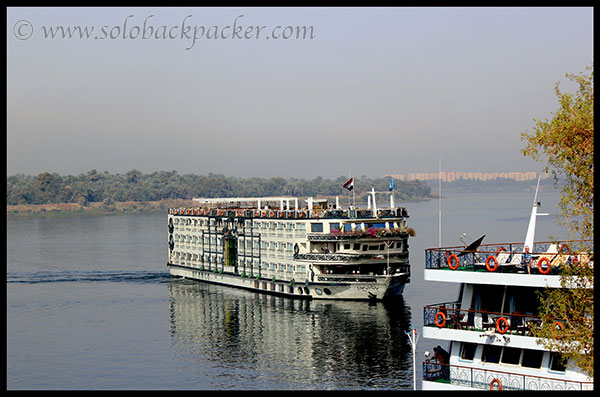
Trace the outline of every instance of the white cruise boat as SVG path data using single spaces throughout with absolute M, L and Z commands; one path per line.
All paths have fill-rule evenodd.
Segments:
M 539 315 L 539 300 L 535 292 L 547 287 L 561 288 L 558 270 L 564 261 L 571 260 L 589 261 L 593 267 L 593 255 L 570 255 L 571 241 L 549 242 L 534 242 L 535 221 L 538 207 L 537 188 L 528 229 L 524 243 L 480 244 L 482 238 L 468 246 L 425 249 L 424 281 L 460 283 L 457 301 L 430 304 L 424 307 L 423 337 L 449 342 L 447 347 L 436 346 L 434 356 L 427 357 L 423 363 L 422 390 L 593 390 L 593 380 L 571 363 L 561 364 L 558 353 L 546 350 L 530 332 L 531 325 L 541 321 Z M 532 265 L 529 272 L 521 263 L 521 257 L 527 246 L 532 254 Z M 556 326 L 562 325 L 558 320 Z
M 169 267 L 171 275 L 296 298 L 313 299 L 379 300 L 402 294 L 405 284 L 410 281 L 410 266 L 408 260 L 408 237 L 414 231 L 407 227 L 408 214 L 405 208 L 393 206 L 393 195 L 388 208 L 377 208 L 374 189 L 370 196 L 368 209 L 341 209 L 338 197 L 333 204 L 325 199 L 307 198 L 305 207 L 299 208 L 299 198 L 285 197 L 198 199 L 199 207 L 170 209 L 168 215 Z

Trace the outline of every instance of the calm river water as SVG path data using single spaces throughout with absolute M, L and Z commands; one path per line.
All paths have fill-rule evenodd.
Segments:
M 166 267 L 167 249 L 166 214 L 7 218 L 7 339 L 7 389 L 197 389 L 220 390 L 413 390 L 412 350 L 405 332 L 414 327 L 421 334 L 423 306 L 456 299 L 459 285 L 423 281 L 424 249 L 438 246 L 438 200 L 404 204 L 410 213 L 409 223 L 418 233 L 409 240 L 412 276 L 403 297 L 386 303 L 300 301 L 258 294 L 246 291 L 170 278 Z M 485 242 L 516 242 L 524 239 L 533 200 L 532 190 L 509 193 L 448 194 L 442 203 L 442 245 L 460 245 L 459 235 L 465 232 L 471 241 L 486 233 Z M 558 191 L 540 191 L 541 211 L 552 215 L 538 218 L 536 240 L 547 240 L 549 235 L 565 238 L 555 220 Z M 419 338 L 416 357 L 417 385 L 420 389 L 423 353 L 439 343 L 447 347 L 447 342 Z

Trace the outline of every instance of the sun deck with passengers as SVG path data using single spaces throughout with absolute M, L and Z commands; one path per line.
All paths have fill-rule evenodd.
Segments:
M 170 275 L 296 298 L 323 299 L 379 300 L 402 294 L 405 284 L 410 281 L 410 267 L 408 259 L 408 237 L 413 231 L 407 225 L 408 214 L 406 208 L 394 206 L 391 194 L 389 208 L 378 208 L 373 188 L 367 208 L 342 208 L 337 197 L 333 200 L 308 198 L 303 201 L 294 197 L 195 199 L 198 207 L 169 209 L 168 217 L 169 265 Z

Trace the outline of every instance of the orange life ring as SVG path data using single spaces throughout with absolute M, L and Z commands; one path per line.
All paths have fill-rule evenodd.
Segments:
M 541 258 L 538 262 L 538 269 L 541 274 L 548 274 L 551 268 L 549 259 L 545 257 L 543 258 Z M 547 265 L 546 270 L 542 270 L 542 264 L 543 262 L 547 262 Z
M 435 318 L 435 324 L 440 328 L 441 328 L 445 325 L 446 319 L 446 315 L 442 312 L 440 311 L 436 313 Z M 441 324 L 438 320 L 438 318 L 441 314 L 442 319 Z
M 496 328 L 498 332 L 502 334 L 506 333 L 509 327 L 508 322 L 508 320 L 504 317 L 499 317 L 496 323 Z M 501 322 L 502 322 L 505 324 L 503 329 L 501 326 Z
M 556 321 L 552 330 L 552 336 L 553 334 L 554 338 L 558 338 L 556 334 L 557 327 L 561 329 L 559 330 L 564 330 L 564 326 L 560 321 Z
M 459 259 L 457 255 L 453 254 L 449 256 L 447 260 L 448 267 L 453 270 L 455 270 L 458 268 L 459 264 Z M 452 262 L 454 262 L 454 267 L 452 263 Z M 455 259 L 454 261 L 452 260 Z
M 491 255 L 487 258 L 486 262 L 486 266 L 487 270 L 491 272 L 495 271 L 498 267 L 498 262 L 495 256 Z M 491 259 L 493 259 L 495 265 L 492 269 L 489 264 Z
M 490 390 L 494 390 L 494 384 L 497 383 L 498 385 L 498 390 L 501 391 L 502 391 L 502 385 L 499 379 L 495 378 L 491 381 L 490 386 Z
M 274 217 L 274 212 L 272 211 L 269 212 L 269 217 L 272 218 Z
M 496 256 L 498 256 L 501 251 L 505 251 L 506 253 L 506 249 L 503 247 L 499 247 L 497 251 L 496 252 Z
M 565 243 L 560 246 L 559 252 L 564 254 L 568 255 L 570 254 L 570 250 L 569 246 Z M 563 252 L 563 248 L 566 248 L 567 252 L 565 253 Z

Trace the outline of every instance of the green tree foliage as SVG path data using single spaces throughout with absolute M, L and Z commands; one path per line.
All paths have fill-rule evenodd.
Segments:
M 594 162 L 594 152 L 593 137 L 594 133 L 593 114 L 593 66 L 587 68 L 589 74 L 573 75 L 569 74 L 565 75 L 579 86 L 576 95 L 561 92 L 557 82 L 555 90 L 560 106 L 551 120 L 533 120 L 537 123 L 535 129 L 531 134 L 522 133 L 521 138 L 526 141 L 526 146 L 523 150 L 523 154 L 539 161 L 547 162 L 546 171 L 550 170 L 556 179 L 563 175 L 566 181 L 562 189 L 562 195 L 559 205 L 562 217 L 562 221 L 570 230 L 575 238 L 584 239 L 593 238 L 593 201 L 594 185 L 593 180 Z
M 594 130 L 593 117 L 593 65 L 586 69 L 589 73 L 584 73 L 577 75 L 565 75 L 579 87 L 575 95 L 561 92 L 557 83 L 554 89 L 560 105 L 551 120 L 537 120 L 533 133 L 522 133 L 522 139 L 527 142 L 522 154 L 547 163 L 546 171 L 550 170 L 557 181 L 559 176 L 565 180 L 559 205 L 560 213 L 559 222 L 568 228 L 572 238 L 583 241 L 573 248 L 585 252 L 593 252 L 593 134 Z M 540 296 L 543 302 L 540 312 L 543 322 L 541 327 L 535 331 L 535 335 L 542 338 L 542 344 L 553 351 L 561 352 L 563 357 L 572 361 L 592 377 L 593 374 L 593 258 L 561 266 L 561 283 L 563 288 L 557 289 L 546 288 Z
M 341 201 L 348 196 L 348 191 L 342 188 L 343 183 L 349 178 L 342 176 L 332 180 L 319 177 L 311 180 L 291 178 L 285 179 L 280 177 L 268 178 L 237 178 L 211 173 L 207 175 L 180 174 L 175 171 L 163 171 L 146 174 L 134 169 L 124 174 L 111 174 L 94 170 L 75 176 L 62 176 L 45 172 L 37 176 L 15 175 L 7 178 L 7 205 L 23 204 L 78 203 L 85 205 L 92 202 L 111 203 L 129 201 L 155 201 L 163 199 L 189 199 L 193 198 L 282 196 L 340 196 Z M 431 189 L 420 181 L 395 181 L 395 196 L 397 200 L 416 200 L 430 197 Z M 375 186 L 376 191 L 386 191 L 389 184 L 389 177 L 371 179 L 364 176 L 355 180 L 355 194 L 357 202 L 365 202 L 371 186 Z

